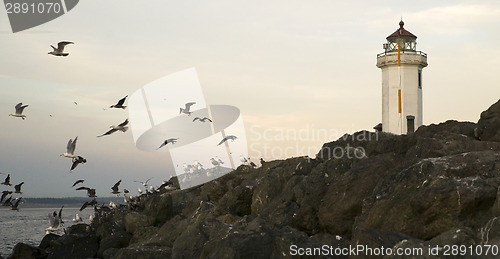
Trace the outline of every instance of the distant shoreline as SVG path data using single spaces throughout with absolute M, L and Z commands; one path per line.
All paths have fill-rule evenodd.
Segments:
M 58 208 L 64 205 L 67 208 L 79 208 L 87 201 L 91 200 L 93 198 L 85 197 L 69 197 L 65 198 L 24 198 L 24 203 L 18 208 L 21 210 L 24 208 Z M 107 205 L 111 201 L 115 202 L 115 203 L 119 202 L 123 202 L 123 198 L 115 196 L 116 197 L 98 197 L 96 198 L 98 205 L 103 204 Z M 0 210 L 4 208 L 10 210 L 10 206 L 0 206 Z

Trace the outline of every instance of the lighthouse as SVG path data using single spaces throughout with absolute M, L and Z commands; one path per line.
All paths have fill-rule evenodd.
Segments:
M 384 52 L 377 55 L 377 62 L 376 66 L 382 70 L 382 131 L 397 134 L 406 134 L 409 130 L 416 129 L 423 124 L 422 88 L 422 69 L 427 66 L 427 54 L 421 51 L 416 51 L 416 36 L 404 28 L 404 22 L 400 21 L 398 29 L 386 38 L 387 42 L 383 44 Z

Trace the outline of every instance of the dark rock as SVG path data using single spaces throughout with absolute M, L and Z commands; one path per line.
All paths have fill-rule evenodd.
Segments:
M 55 258 L 91 258 L 96 256 L 97 254 L 99 243 L 97 236 L 96 235 L 85 235 L 64 235 L 51 243 L 51 248 L 47 250 L 49 255 L 48 254 L 48 259 Z
M 485 111 L 481 113 L 480 118 L 475 129 L 475 136 L 479 139 L 485 141 L 493 141 L 500 142 L 500 100 L 499 100 Z
M 26 259 L 30 258 L 37 259 L 47 258 L 47 254 L 42 250 L 36 247 L 27 244 L 21 243 L 17 243 L 13 249 L 13 253 L 7 258 L 10 259 Z
M 125 216 L 125 227 L 127 232 L 133 234 L 137 229 L 153 225 L 155 219 L 151 217 L 140 213 L 138 212 L 131 212 Z
M 125 248 L 119 249 L 116 253 L 113 258 L 116 259 L 141 259 L 145 258 L 150 259 L 159 259 L 172 258 L 170 249 L 166 248 L 143 247 L 141 248 Z
M 345 135 L 334 142 L 325 143 L 314 159 L 302 157 L 266 162 L 259 168 L 242 165 L 232 172 L 203 185 L 184 190 L 176 190 L 141 195 L 133 208 L 119 208 L 99 213 L 96 221 L 88 228 L 84 224 L 69 228 L 70 235 L 46 237 L 40 246 L 52 257 L 68 258 L 97 256 L 105 258 L 278 258 L 292 256 L 311 258 L 307 254 L 318 253 L 325 244 L 327 250 L 352 246 L 399 248 L 407 249 L 420 248 L 425 254 L 405 258 L 459 258 L 428 255 L 428 249 L 448 245 L 500 245 L 500 142 L 492 141 L 497 109 L 495 103 L 478 123 L 450 121 L 419 127 L 415 134 L 405 135 L 363 131 Z M 329 258 L 347 258 L 343 256 L 313 254 L 317 257 Z M 294 248 L 304 248 L 307 253 L 294 255 Z M 358 258 L 373 258 L 372 254 L 364 254 Z M 83 244 L 93 252 L 82 251 Z M 482 141 L 474 138 L 479 131 Z M 385 258 L 402 258 L 397 256 L 385 256 Z
M 131 239 L 131 235 L 124 231 L 121 231 L 108 236 L 100 241 L 99 249 L 97 253 L 98 258 L 99 257 L 104 257 L 104 253 L 109 249 L 113 249 L 113 248 L 117 249 L 127 247 L 129 244 Z
M 62 236 L 57 235 L 53 233 L 48 233 L 50 234 L 45 235 L 41 242 L 39 246 L 40 249 L 45 249 L 49 247 L 50 247 L 51 242 L 61 237 Z

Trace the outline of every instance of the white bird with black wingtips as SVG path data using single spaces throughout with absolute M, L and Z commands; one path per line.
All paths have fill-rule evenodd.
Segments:
M 63 41 L 62 41 L 58 43 L 58 47 L 56 49 L 54 46 L 50 45 L 53 49 L 54 50 L 48 53 L 49 54 L 56 56 L 67 56 L 70 54 L 68 53 L 64 53 L 64 49 L 66 45 L 73 44 L 74 44 L 73 42 Z
M 22 114 L 24 109 L 30 105 L 23 105 L 21 101 L 20 103 L 19 102 L 15 107 L 15 113 L 11 114 L 9 114 L 9 116 L 18 117 L 23 119 L 24 121 L 26 116 Z

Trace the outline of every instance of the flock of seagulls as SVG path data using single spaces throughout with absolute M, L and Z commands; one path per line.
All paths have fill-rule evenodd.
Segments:
M 22 194 L 21 188 L 24 183 L 25 182 L 22 182 L 14 186 L 14 190 L 3 190 L 1 195 L 0 202 L 3 206 L 10 206 L 12 210 L 19 210 L 19 206 L 24 200 L 22 196 L 14 198 L 12 194 Z M 2 183 L 0 183 L 2 185 L 8 186 L 12 186 L 10 173 L 7 176 Z
M 78 136 L 69 140 L 66 146 L 66 151 L 59 156 L 71 158 L 71 163 L 70 174 L 80 164 L 85 164 L 88 160 L 80 155 L 75 153 Z M 24 181 L 14 186 L 14 190 L 6 190 L 2 192 L 0 203 L 4 206 L 10 206 L 14 210 L 18 210 L 18 206 L 23 202 L 23 197 L 14 198 L 12 194 L 22 194 L 21 189 L 24 183 Z M 92 199 L 87 201 L 81 206 L 80 211 L 90 206 L 97 210 L 98 203 L 96 199 L 97 196 L 96 189 L 80 185 L 84 183 L 85 179 L 77 179 L 72 186 L 77 191 L 83 190 L 87 192 L 87 196 Z M 144 193 L 148 194 L 157 192 L 162 189 L 171 190 L 177 189 L 171 181 L 163 181 L 161 185 L 155 187 L 147 184 L 151 178 L 143 182 L 137 181 L 145 187 L 144 191 L 140 188 L 136 191 L 140 194 Z M 48 232 L 57 231 L 61 225 L 63 225 L 62 215 L 63 205 L 57 214 L 56 210 L 47 215 L 51 226 L 44 230 Z M 65 57 L 69 55 L 65 50 L 66 46 L 75 43 L 68 41 L 62 41 L 57 44 L 57 48 L 51 45 L 52 49 L 48 54 L 56 56 Z M 131 206 L 139 197 L 130 195 L 128 189 L 123 189 L 124 205 L 117 204 L 110 202 L 108 207 L 115 208 L 122 206 Z M 125 119 L 121 124 L 110 126 L 110 130 L 96 137 L 108 136 L 118 131 L 125 132 L 128 130 L 129 119 Z M 14 106 L 15 112 L 8 116 L 16 117 L 25 121 L 26 117 L 23 113 L 27 105 L 20 102 Z M 193 113 L 191 109 L 197 102 L 189 102 L 179 109 L 179 114 L 185 114 L 189 116 Z M 185 171 L 198 170 L 203 170 L 203 165 L 196 160 L 193 165 L 184 165 Z M 115 104 L 109 106 L 109 108 L 122 109 L 126 109 L 125 103 L 128 95 L 121 99 Z M 111 188 L 111 194 L 116 194 L 118 197 L 122 193 L 119 188 L 122 180 L 118 180 Z M 179 138 L 168 138 L 162 142 L 158 149 L 177 142 Z M 207 123 L 205 122 L 213 123 L 212 119 L 208 117 L 195 117 L 191 122 Z M 217 145 L 218 146 L 230 140 L 234 142 L 238 138 L 232 134 L 224 137 Z M 216 157 L 210 159 L 213 166 L 218 167 L 225 164 L 220 158 Z M 10 174 L 9 174 L 1 184 L 11 187 Z M 72 220 L 76 223 L 83 221 L 77 213 Z M 256 166 L 253 162 L 246 160 L 249 165 Z M 106 207 L 103 203 L 101 209 Z M 74 105 L 79 105 L 75 100 Z M 89 219 L 92 221 L 92 215 Z M 52 117 L 52 113 L 48 116 Z

